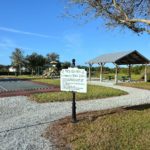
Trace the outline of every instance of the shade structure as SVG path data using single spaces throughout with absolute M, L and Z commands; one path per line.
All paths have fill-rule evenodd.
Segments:
M 91 68 L 91 65 L 95 64 L 99 64 L 101 69 L 100 74 L 100 82 L 102 82 L 102 68 L 104 65 L 104 64 L 108 63 L 112 63 L 116 65 L 116 69 L 115 80 L 116 84 L 118 81 L 118 65 L 128 65 L 129 67 L 129 80 L 131 80 L 131 65 L 136 64 L 145 64 L 146 67 L 150 62 L 150 60 L 141 54 L 136 50 L 131 50 L 133 51 L 128 51 L 113 53 L 102 55 L 93 59 L 90 60 L 85 63 L 90 65 Z M 145 71 L 145 83 L 147 80 L 147 71 Z
M 108 63 L 114 63 L 118 65 L 136 64 L 149 64 L 150 62 L 150 60 L 141 54 L 136 50 L 132 50 L 134 51 L 128 51 L 113 53 L 102 55 L 93 59 L 90 60 L 85 63 L 90 64 L 98 64 L 105 63 L 103 64 Z

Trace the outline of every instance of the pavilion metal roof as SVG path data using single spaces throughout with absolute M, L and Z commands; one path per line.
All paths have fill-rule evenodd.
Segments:
M 102 55 L 93 59 L 92 59 L 85 63 L 90 64 L 97 64 L 114 63 L 119 65 L 132 64 L 146 64 L 150 63 L 150 60 L 138 52 L 139 51 L 133 50 L 134 51 L 129 51 L 119 52 L 113 53 Z

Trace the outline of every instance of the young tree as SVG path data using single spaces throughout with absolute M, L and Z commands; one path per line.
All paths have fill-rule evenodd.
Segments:
M 23 51 L 21 49 L 17 48 L 16 47 L 15 51 L 13 51 L 11 56 L 10 56 L 12 64 L 12 65 L 16 67 L 16 70 L 18 76 L 19 71 L 21 75 L 21 66 L 23 65 L 24 59 Z
M 68 0 L 73 7 L 75 6 L 79 6 L 78 14 L 74 14 L 75 11 L 71 11 L 73 10 L 70 6 L 67 13 L 71 13 L 72 15 L 81 17 L 82 16 L 86 17 L 89 21 L 89 18 L 103 18 L 105 21 L 106 26 L 113 27 L 117 27 L 119 26 L 126 27 L 137 33 L 141 33 L 145 32 L 150 34 L 150 0 Z

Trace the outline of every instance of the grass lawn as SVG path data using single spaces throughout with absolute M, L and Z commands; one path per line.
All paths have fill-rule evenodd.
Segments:
M 92 85 L 88 85 L 88 92 L 85 94 L 81 93 L 77 93 L 76 95 L 76 99 L 79 100 L 84 100 L 97 99 L 109 97 L 118 96 L 127 94 L 128 93 L 121 90 L 111 88 L 107 87 L 98 86 Z M 70 101 L 72 98 L 72 93 L 70 92 L 51 92 L 47 93 L 43 93 L 33 94 L 30 96 L 30 99 L 40 103 L 49 102 L 67 101 Z M 60 86 L 60 80 L 56 79 L 57 80 L 51 79 L 47 79 L 39 78 L 28 76 L 19 76 L 16 78 L 28 79 L 39 82 L 47 83 L 53 85 Z
M 42 78 L 38 76 L 26 75 L 17 75 L 19 76 L 11 75 L 2 75 L 1 77 L 0 75 L 0 79 L 3 78 L 1 79 L 6 78 L 11 78 L 24 79 L 35 79 Z
M 96 99 L 110 97 L 123 95 L 127 94 L 126 92 L 116 89 L 110 88 L 99 86 L 92 85 L 88 85 L 88 92 L 84 94 L 85 93 L 77 93 L 76 95 L 76 99 L 79 100 L 85 100 Z M 72 93 L 70 92 L 56 92 L 58 93 L 52 92 L 54 93 L 51 92 L 47 93 L 40 93 L 31 95 L 30 98 L 35 101 L 42 103 L 46 102 L 50 102 L 65 101 L 70 101 L 72 98 Z M 43 82 L 55 85 L 60 85 L 60 81 L 58 80 L 42 79 L 36 79 L 33 81 Z
M 38 78 L 34 78 L 36 79 L 31 79 L 36 82 L 37 80 L 37 82 L 41 82 L 53 85 L 58 86 L 60 86 L 60 80 L 56 79 L 48 79 Z
M 103 74 L 103 78 L 105 79 L 109 79 L 109 76 L 111 76 L 114 80 L 115 74 L 111 73 L 107 73 L 109 74 Z M 133 74 L 132 72 L 132 79 L 135 80 L 140 80 L 141 79 L 141 75 L 139 74 Z M 119 73 L 118 75 L 118 79 L 121 80 L 122 80 L 122 76 L 126 76 L 127 78 L 128 74 Z M 98 79 L 100 75 L 98 71 L 96 76 L 91 76 L 94 77 L 98 77 Z
M 77 117 L 79 121 L 75 124 L 72 124 L 70 117 L 67 117 L 51 124 L 47 129 L 43 135 L 45 138 L 53 140 L 54 144 L 57 144 L 58 148 L 62 149 L 84 150 L 132 150 L 148 150 L 150 147 L 150 105 L 144 105 L 142 106 L 138 106 L 127 108 L 121 108 L 110 110 L 83 113 L 78 115 Z
M 147 82 L 140 82 L 134 83 L 130 82 L 132 83 L 119 83 L 119 85 L 125 86 L 138 88 L 150 90 L 150 82 L 145 83 Z
M 37 82 L 35 81 L 39 82 L 48 83 L 48 84 L 57 85 L 59 86 L 60 85 L 60 81 L 59 80 L 55 80 L 44 78 L 38 76 L 24 75 L 21 75 L 17 76 L 0 76 L 0 78 L 12 78 L 23 79 L 27 79 Z

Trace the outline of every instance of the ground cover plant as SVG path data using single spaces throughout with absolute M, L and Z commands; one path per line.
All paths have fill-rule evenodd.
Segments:
M 105 150 L 109 149 L 114 150 L 118 149 L 123 150 L 135 149 L 139 150 L 145 150 L 149 149 L 150 143 L 149 144 L 150 138 L 150 105 L 148 104 L 146 105 L 139 106 L 124 108 L 120 108 L 108 110 L 91 112 L 82 113 L 77 115 L 78 123 L 74 124 L 71 123 L 71 118 L 69 117 L 59 120 L 50 125 L 45 132 L 43 136 L 51 141 L 53 141 L 54 145 L 60 149 L 64 150 L 68 149 L 79 150 Z
M 125 83 L 120 83 L 119 85 L 131 87 L 145 89 L 150 90 L 150 82 L 132 82 L 134 83 L 130 82 L 131 83 L 127 82 Z

